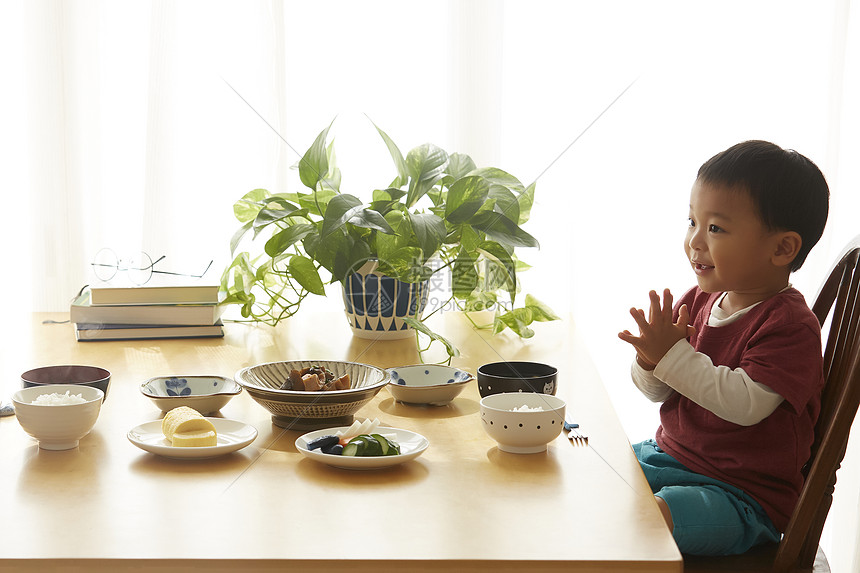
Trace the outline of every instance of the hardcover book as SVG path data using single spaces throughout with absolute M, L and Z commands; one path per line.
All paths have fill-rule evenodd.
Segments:
M 179 325 L 195 326 L 204 325 L 214 325 L 226 308 L 216 304 L 165 304 L 93 305 L 90 299 L 90 291 L 86 289 L 70 304 L 70 321 L 74 323 L 172 326 Z
M 81 341 L 114 340 L 155 339 L 182 338 L 197 338 L 224 337 L 223 324 L 219 321 L 212 325 L 185 326 L 155 325 L 101 324 L 76 324 L 76 340 Z
M 165 304 L 214 304 L 218 302 L 219 285 L 205 285 L 149 286 L 124 287 L 90 286 L 90 302 L 91 306 L 110 305 Z

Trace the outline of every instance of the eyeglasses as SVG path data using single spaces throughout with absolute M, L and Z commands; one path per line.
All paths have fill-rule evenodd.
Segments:
M 127 272 L 130 281 L 139 286 L 145 284 L 150 280 L 153 273 L 159 274 L 197 278 L 204 276 L 214 262 L 210 260 L 205 270 L 199 274 L 190 274 L 158 270 L 154 270 L 155 265 L 164 260 L 167 255 L 163 255 L 153 261 L 147 253 L 140 252 L 128 258 L 119 258 L 115 252 L 108 248 L 104 248 L 97 252 L 91 265 L 97 278 L 104 282 L 108 282 L 114 278 L 118 272 Z

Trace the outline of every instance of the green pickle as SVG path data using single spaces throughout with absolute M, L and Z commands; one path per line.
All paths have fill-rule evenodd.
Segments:
M 388 439 L 381 435 L 377 434 L 372 434 L 373 437 L 379 442 L 382 447 L 382 455 L 396 455 L 400 454 L 400 448 L 398 444 Z
M 360 436 L 352 439 L 345 445 L 341 455 L 346 456 L 363 456 L 367 446 L 366 442 Z
M 379 456 L 383 455 L 382 449 L 381 445 L 377 439 L 370 435 L 363 435 L 359 437 L 362 437 L 365 441 L 367 445 L 364 452 L 362 455 L 369 456 Z
M 344 447 L 340 455 L 349 456 L 375 456 L 396 455 L 400 453 L 400 448 L 398 444 L 390 440 L 379 434 L 374 434 L 370 435 L 364 434 L 352 438 Z

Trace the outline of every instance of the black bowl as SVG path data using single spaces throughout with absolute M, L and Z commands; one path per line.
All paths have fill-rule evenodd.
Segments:
M 482 365 L 477 372 L 478 387 L 481 397 L 500 393 L 513 392 L 534 392 L 555 395 L 557 387 L 557 368 L 546 364 L 531 362 L 500 362 Z
M 105 394 L 103 402 L 107 397 L 111 374 L 108 370 L 99 367 L 80 365 L 56 365 L 37 368 L 23 373 L 21 377 L 24 388 L 36 386 L 55 384 L 78 384 L 98 388 Z

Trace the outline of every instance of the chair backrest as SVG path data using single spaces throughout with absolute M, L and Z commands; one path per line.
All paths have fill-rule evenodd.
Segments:
M 821 410 L 815 430 L 815 437 L 810 458 L 804 469 L 806 479 L 797 505 L 791 517 L 774 562 L 774 571 L 793 571 L 797 569 L 811 569 L 818 547 L 823 526 L 832 503 L 837 471 L 844 457 L 850 430 L 860 402 L 860 298 L 858 294 L 860 250 L 860 236 L 856 236 L 845 248 L 820 289 L 812 308 L 822 326 L 830 319 L 830 325 L 824 352 L 824 367 L 825 385 L 822 396 Z

